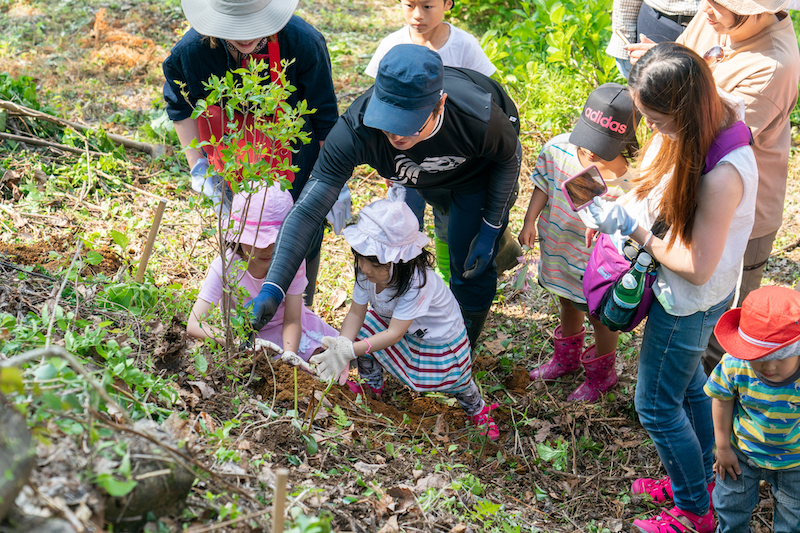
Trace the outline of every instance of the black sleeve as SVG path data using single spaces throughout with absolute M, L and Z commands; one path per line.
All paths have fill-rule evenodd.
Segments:
M 186 83 L 186 77 L 183 71 L 181 63 L 181 59 L 177 54 L 173 53 L 163 61 L 162 69 L 166 80 L 163 87 L 163 94 L 166 104 L 167 114 L 172 121 L 179 121 L 191 116 L 192 108 L 190 104 L 186 101 L 176 80 Z
M 361 156 L 363 144 L 350 126 L 349 113 L 347 111 L 337 122 L 325 143 L 309 179 L 283 223 L 277 239 L 269 271 L 265 281 L 276 284 L 286 291 L 305 256 L 312 238 L 335 202 L 342 187 L 352 175 L 353 169 L 362 162 Z
M 318 229 L 338 197 L 341 187 L 322 182 L 312 177 L 304 187 L 297 202 L 288 213 L 282 225 L 276 241 L 273 255 L 265 282 L 270 282 L 280 286 L 285 293 L 296 274 L 308 250 L 309 245 Z
M 315 53 L 313 61 L 307 62 L 305 66 L 310 67 L 305 70 L 298 70 L 297 80 L 291 80 L 296 83 L 301 98 L 305 98 L 309 109 L 316 109 L 316 112 L 308 116 L 317 140 L 324 141 L 335 124 L 338 117 L 338 110 L 332 77 L 330 59 L 324 39 L 320 35 L 320 41 L 315 41 L 313 49 Z
M 488 223 L 494 226 L 499 226 L 515 201 L 518 181 L 521 166 L 522 150 L 514 125 L 497 105 L 493 103 L 491 116 L 486 135 L 486 142 L 483 156 L 492 161 L 487 202 L 485 208 L 484 217 Z

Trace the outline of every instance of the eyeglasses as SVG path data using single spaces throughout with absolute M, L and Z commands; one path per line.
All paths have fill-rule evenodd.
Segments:
M 704 61 L 705 60 L 709 67 L 713 66 L 722 61 L 726 58 L 726 50 L 722 46 L 716 45 L 711 48 L 704 53 L 702 57 Z
M 430 114 L 428 118 L 419 130 L 411 135 L 411 137 L 418 137 L 425 128 L 429 122 L 433 114 Z

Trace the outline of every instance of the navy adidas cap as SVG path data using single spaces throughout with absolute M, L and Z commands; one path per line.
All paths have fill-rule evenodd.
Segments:
M 401 44 L 390 49 L 380 62 L 372 94 L 364 115 L 363 122 L 366 126 L 402 136 L 410 136 L 418 132 L 424 124 L 443 95 L 443 66 L 441 58 L 438 53 L 423 46 L 410 44 Z

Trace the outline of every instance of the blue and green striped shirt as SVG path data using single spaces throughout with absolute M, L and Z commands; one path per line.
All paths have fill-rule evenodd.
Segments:
M 800 466 L 800 379 L 778 384 L 769 384 L 757 375 L 748 362 L 726 355 L 710 376 L 705 386 L 707 396 L 725 401 L 735 400 L 732 444 L 764 469 L 779 470 Z

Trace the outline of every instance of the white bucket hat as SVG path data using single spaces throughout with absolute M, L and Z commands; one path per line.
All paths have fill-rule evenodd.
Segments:
M 243 41 L 262 38 L 276 34 L 287 24 L 296 8 L 299 0 L 182 0 L 182 8 L 187 19 L 195 30 L 203 35 L 222 39 Z
M 226 241 L 249 245 L 261 249 L 265 249 L 275 243 L 282 223 L 289 211 L 293 205 L 292 197 L 289 191 L 282 191 L 278 183 L 270 187 L 264 187 L 253 193 L 238 193 L 233 197 L 229 228 L 225 236 Z
M 429 238 L 418 230 L 419 224 L 417 219 L 403 199 L 401 194 L 397 200 L 383 199 L 371 203 L 360 211 L 357 223 L 346 227 L 343 231 L 344 236 L 349 245 L 359 254 L 366 257 L 375 256 L 381 264 L 407 262 L 421 254 L 423 249 L 429 242 Z
M 772 14 L 777 13 L 785 9 L 790 0 L 717 0 L 718 4 L 735 14 L 742 15 L 754 15 L 768 13 Z

